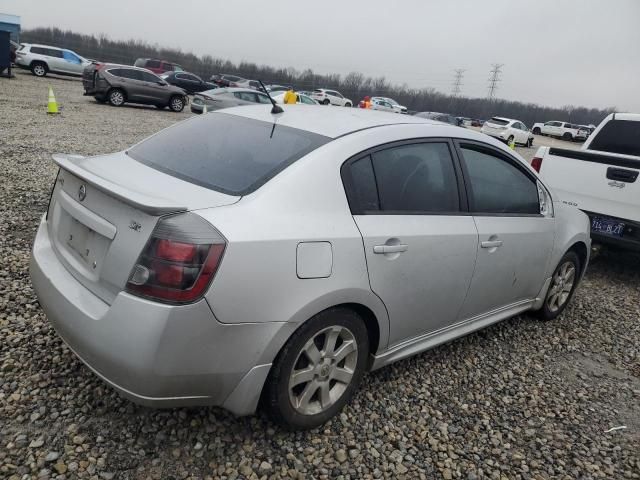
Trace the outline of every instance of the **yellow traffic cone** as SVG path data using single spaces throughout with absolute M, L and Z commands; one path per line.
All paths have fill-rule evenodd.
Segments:
M 47 113 L 50 114 L 58 114 L 59 112 L 58 107 L 53 90 L 51 87 L 49 87 Z
M 515 150 L 515 140 L 514 139 L 507 145 L 513 150 Z

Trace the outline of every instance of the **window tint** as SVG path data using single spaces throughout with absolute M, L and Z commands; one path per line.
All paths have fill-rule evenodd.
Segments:
M 500 119 L 498 118 L 494 117 L 489 120 L 490 123 L 500 125 L 506 125 L 510 122 L 507 120 Z
M 316 102 L 312 99 L 304 95 L 298 95 L 298 98 L 301 103 L 306 104 L 315 105 Z
M 63 51 L 63 58 L 69 62 L 76 64 L 80 64 L 82 63 L 80 58 L 75 54 L 69 51 Z
M 376 185 L 376 181 L 370 155 L 351 163 L 349 169 L 351 180 L 352 191 L 350 195 L 350 200 L 355 203 L 356 208 L 362 213 L 379 210 L 379 206 L 378 191 Z
M 463 157 L 469 178 L 470 208 L 475 213 L 485 213 L 540 214 L 537 183 L 527 176 L 524 172 L 508 161 L 490 153 L 462 146 Z
M 606 123 L 593 139 L 589 147 L 590 150 L 595 150 L 613 153 L 640 156 L 640 121 L 618 120 L 613 120 Z
M 161 64 L 161 62 L 157 60 L 147 60 L 146 63 L 146 65 L 143 63 L 147 68 L 160 68 Z
M 140 162 L 171 175 L 201 186 L 233 195 L 244 195 L 254 190 L 292 163 L 331 140 L 327 137 L 306 131 L 262 121 L 221 113 L 211 113 L 195 119 L 181 122 L 159 133 L 128 150 L 130 156 Z
M 124 69 L 119 69 L 119 76 L 124 78 L 136 80 L 141 80 L 142 78 L 142 74 L 141 76 L 142 71 L 134 69 L 126 69 L 122 68 Z
M 451 156 L 447 143 L 421 143 L 390 148 L 372 154 L 372 161 L 377 184 L 381 210 L 403 212 L 454 212 L 459 210 L 459 200 L 455 173 Z
M 257 100 L 258 98 L 258 103 L 266 104 L 270 104 L 271 102 L 267 96 L 262 94 L 256 94 Z
M 257 100 L 255 94 L 248 92 L 234 92 L 234 96 L 239 99 L 245 101 L 257 103 Z
M 142 81 L 155 83 L 159 81 L 161 79 L 155 75 L 151 73 L 143 71 L 138 71 L 139 76 Z

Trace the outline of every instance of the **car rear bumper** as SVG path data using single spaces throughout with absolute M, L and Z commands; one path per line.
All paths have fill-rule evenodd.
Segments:
M 126 397 L 139 404 L 157 407 L 193 405 L 219 405 L 237 414 L 251 414 L 255 409 L 275 351 L 273 345 L 290 325 L 285 323 L 248 323 L 229 325 L 218 322 L 205 300 L 186 306 L 172 306 L 146 300 L 123 292 L 118 295 L 110 306 L 84 287 L 65 269 L 52 248 L 44 217 L 35 238 L 30 265 L 32 283 L 42 308 L 55 329 L 72 351 L 96 374 Z

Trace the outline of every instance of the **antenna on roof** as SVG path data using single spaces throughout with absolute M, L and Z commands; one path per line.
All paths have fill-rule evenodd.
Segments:
M 265 86 L 261 80 L 258 80 L 263 90 L 266 94 L 270 100 L 273 106 L 271 113 L 274 114 L 283 113 L 284 111 L 280 106 L 279 107 L 269 93 Z

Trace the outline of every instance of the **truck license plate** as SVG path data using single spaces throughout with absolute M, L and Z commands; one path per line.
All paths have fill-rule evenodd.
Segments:
M 598 233 L 607 235 L 611 236 L 622 237 L 625 229 L 625 223 L 619 221 L 614 219 L 599 217 L 593 217 L 591 221 L 591 231 L 594 233 Z

